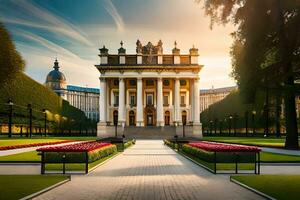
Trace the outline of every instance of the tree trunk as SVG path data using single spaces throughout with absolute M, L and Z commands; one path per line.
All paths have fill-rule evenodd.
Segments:
M 285 149 L 298 149 L 299 147 L 298 137 L 297 120 L 296 112 L 295 99 L 295 95 L 293 90 L 294 86 L 294 80 L 293 76 L 289 76 L 285 84 L 289 87 L 288 88 L 284 97 L 285 111 L 286 132 L 286 134 Z

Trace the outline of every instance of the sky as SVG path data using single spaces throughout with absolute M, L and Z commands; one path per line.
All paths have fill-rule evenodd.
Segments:
M 195 2 L 195 0 L 68 0 L 0 0 L 0 20 L 10 32 L 18 50 L 26 62 L 26 68 L 25 73 L 40 83 L 44 83 L 47 75 L 52 69 L 55 58 L 59 61 L 61 71 L 65 74 L 68 84 L 92 87 L 99 87 L 99 71 L 93 66 L 99 63 L 99 48 L 105 45 L 111 54 L 116 54 L 122 40 L 128 54 L 135 54 L 135 40 L 139 39 L 145 45 L 149 40 L 155 45 L 161 38 L 165 54 L 171 53 L 175 39 L 177 43 L 177 48 L 181 48 L 181 53 L 187 53 L 194 44 L 199 50 L 199 64 L 205 65 L 200 73 L 200 89 L 224 87 L 235 85 L 235 81 L 230 77 L 231 67 L 231 59 L 229 53 L 232 40 L 230 33 L 234 31 L 234 26 L 228 25 L 216 25 L 210 30 L 210 18 L 204 14 L 203 5 Z

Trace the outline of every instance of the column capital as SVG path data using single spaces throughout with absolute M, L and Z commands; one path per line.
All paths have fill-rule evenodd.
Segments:
M 163 78 L 162 77 L 158 77 L 157 80 L 162 81 Z
M 119 77 L 119 81 L 123 81 L 125 79 L 123 77 Z
M 137 77 L 137 80 L 142 80 L 142 77 Z

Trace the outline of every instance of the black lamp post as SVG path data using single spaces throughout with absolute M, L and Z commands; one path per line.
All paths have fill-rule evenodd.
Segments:
M 252 128 L 253 128 L 252 132 L 252 136 L 254 136 L 255 132 L 255 118 L 256 112 L 254 109 L 252 112 Z
M 117 139 L 117 129 L 118 123 L 115 119 L 114 123 L 115 129 L 115 136 Z
M 265 104 L 264 107 L 265 123 L 264 137 L 268 137 L 269 135 L 269 111 L 268 104 Z
M 231 134 L 232 120 L 232 119 L 233 118 L 231 114 L 229 117 L 229 137 Z
M 236 124 L 237 122 L 237 116 L 238 118 L 237 114 L 234 114 L 233 123 L 234 132 L 234 136 L 236 136 L 237 130 Z
M 245 128 L 246 136 L 248 136 L 248 116 L 249 112 L 247 110 L 245 113 Z
M 47 134 L 47 113 L 46 109 L 43 109 L 44 117 L 44 135 L 46 138 Z
M 11 139 L 12 135 L 12 122 L 13 108 L 13 103 L 11 99 L 9 99 L 8 103 L 7 101 L 9 108 L 9 125 L 8 129 L 9 127 L 8 135 Z
M 182 121 L 183 125 L 183 138 L 185 138 L 185 132 L 186 120 L 184 120 Z
M 29 135 L 31 139 L 32 136 L 32 105 L 30 104 L 28 104 L 29 118 Z M 27 136 L 28 138 L 28 134 L 27 132 Z

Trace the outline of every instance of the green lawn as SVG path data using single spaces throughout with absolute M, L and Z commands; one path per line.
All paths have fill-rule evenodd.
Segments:
M 27 152 L 15 154 L 4 156 L 0 156 L 0 162 L 40 162 L 41 156 L 39 156 L 37 151 L 31 151 Z
M 245 137 L 211 137 L 205 136 L 207 137 L 203 137 L 203 140 L 220 142 L 233 143 L 238 144 L 253 145 L 267 147 L 278 147 L 283 148 L 284 146 L 285 138 L 269 138 Z
M 12 200 L 19 199 L 28 195 L 32 194 L 50 186 L 62 181 L 68 179 L 68 176 L 56 175 L 0 175 L 0 199 L 7 199 Z
M 248 175 L 244 176 L 238 175 L 233 175 L 235 176 L 231 176 L 231 178 L 236 180 L 259 191 L 264 193 L 279 200 L 286 200 L 299 199 L 300 195 L 300 175 Z
M 97 138 L 95 137 L 46 137 L 40 138 L 42 137 L 24 138 L 14 138 L 0 137 L 0 147 L 3 146 L 9 146 L 18 145 L 29 144 L 40 143 L 51 142 L 55 142 L 67 140 L 94 140 Z

